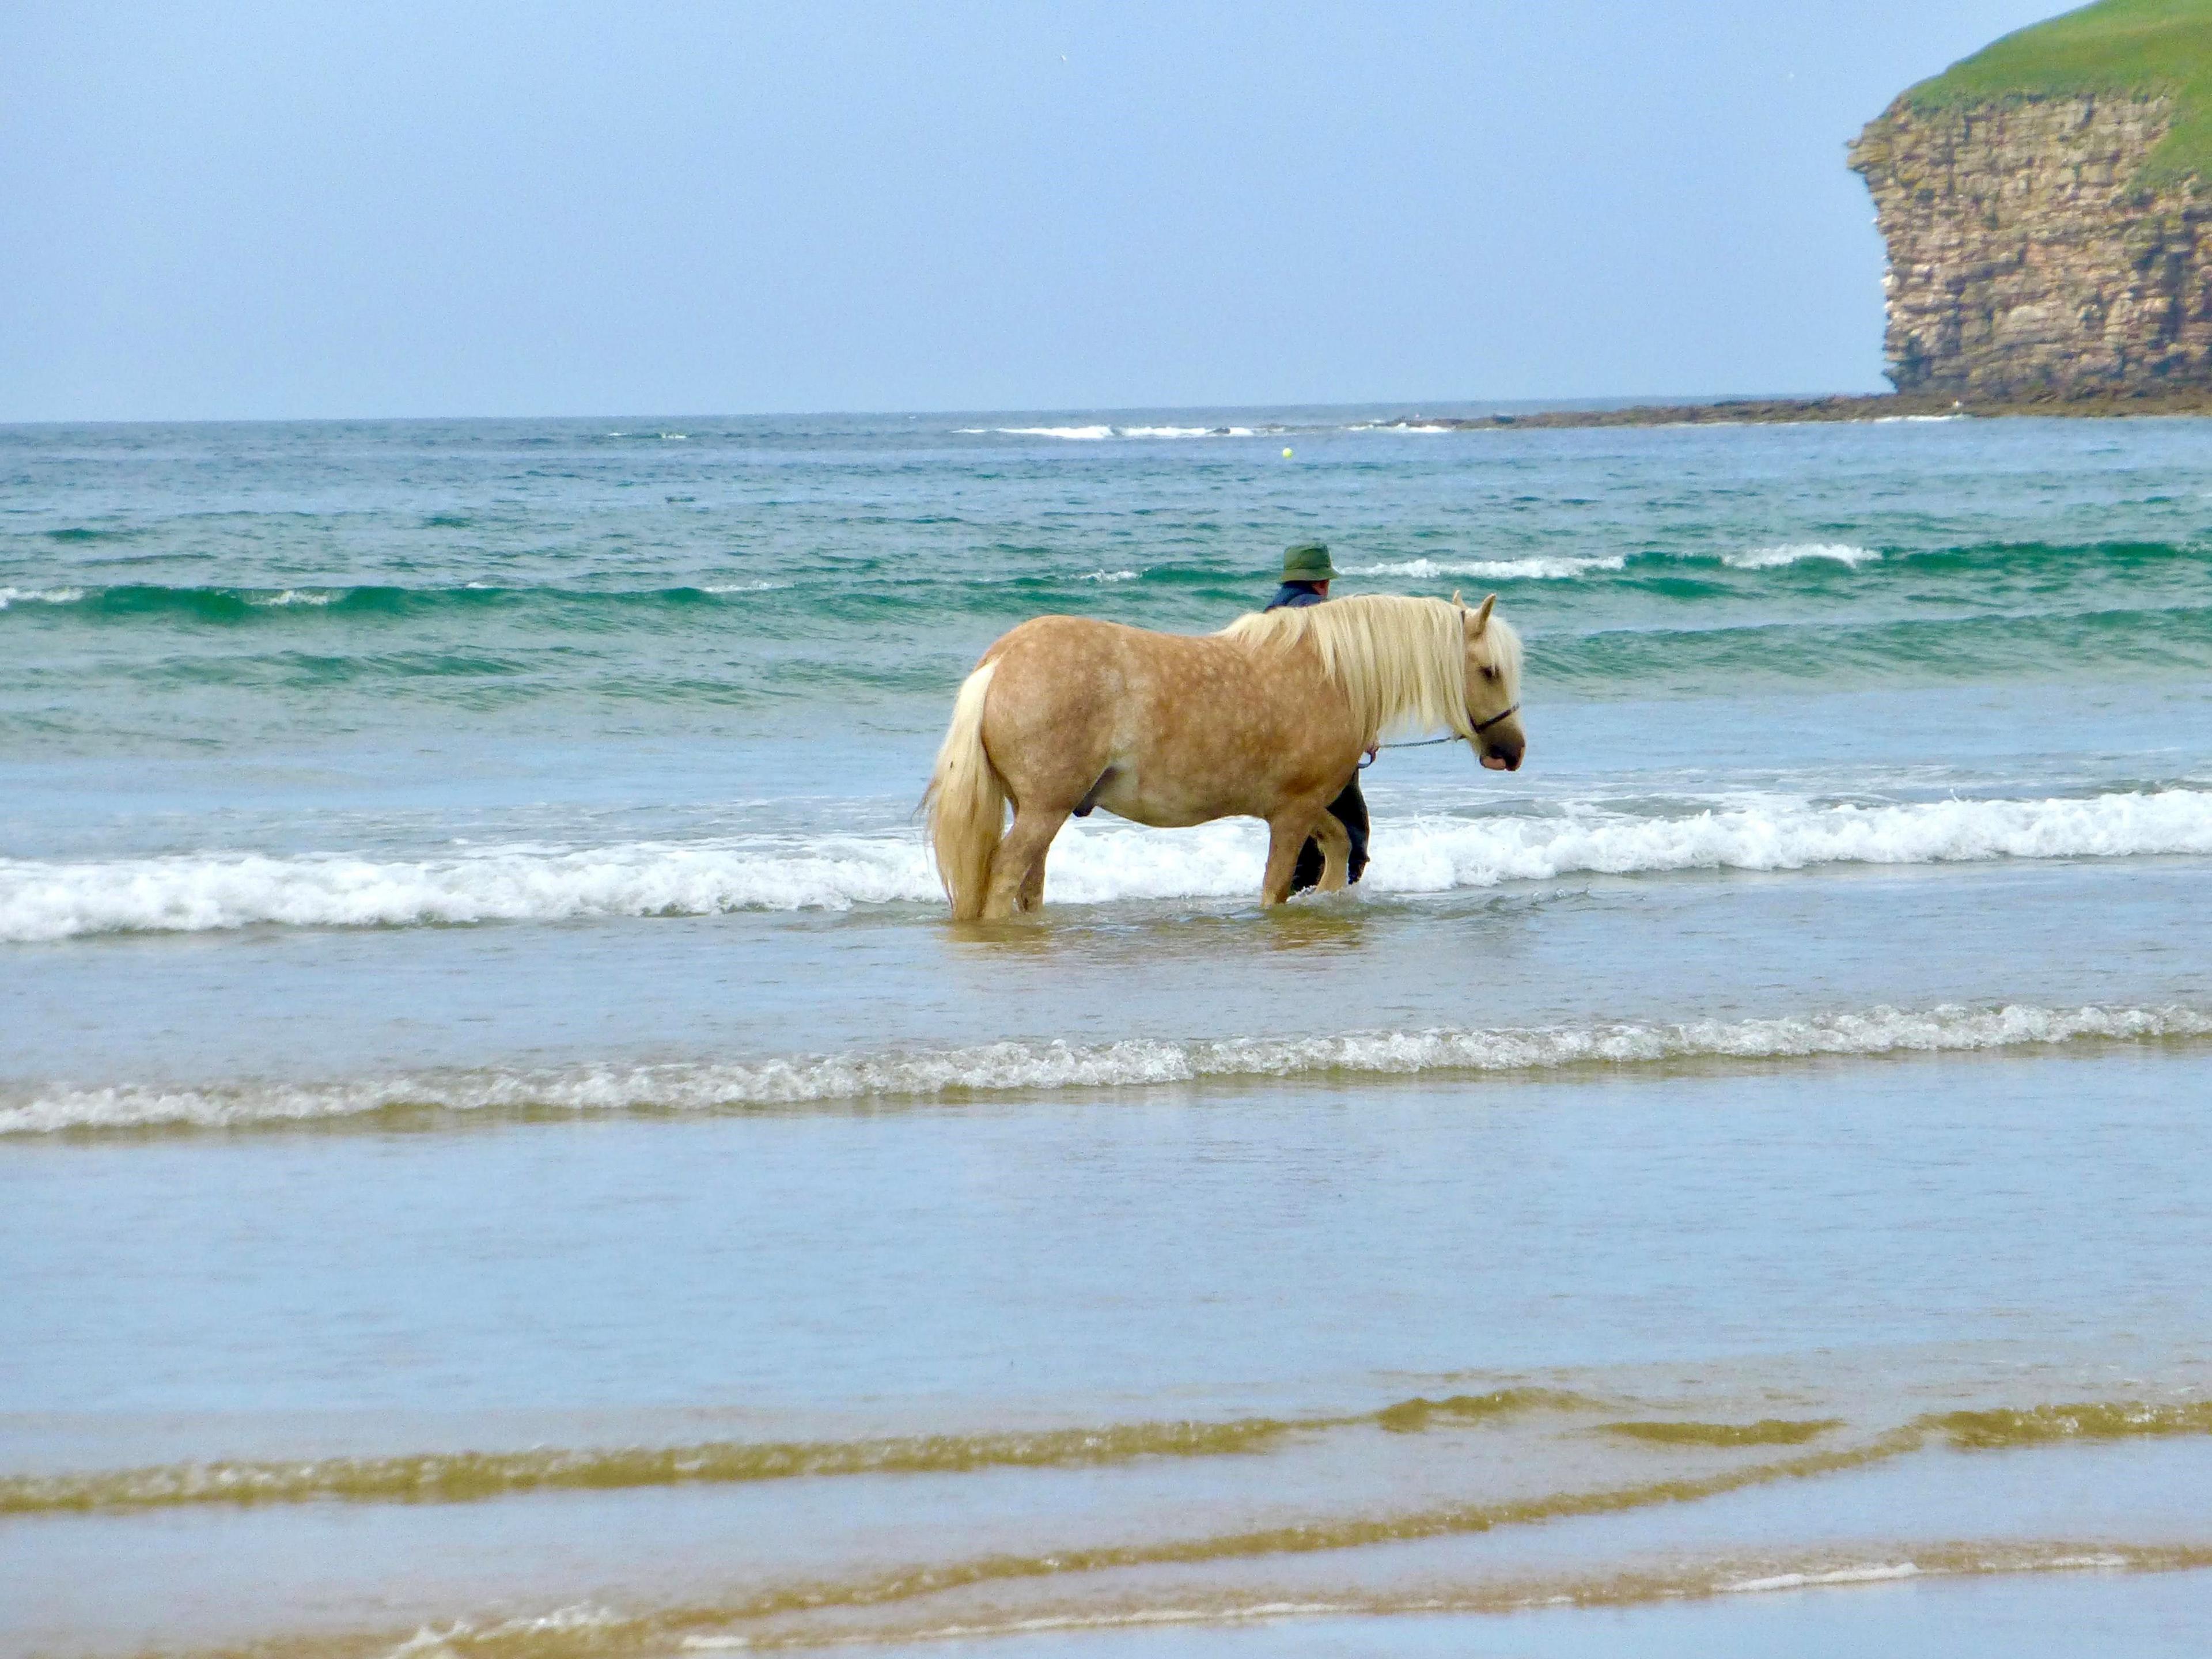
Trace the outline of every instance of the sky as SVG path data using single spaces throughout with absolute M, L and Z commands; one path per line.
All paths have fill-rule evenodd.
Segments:
M 1844 146 L 1899 91 L 2001 34 L 2063 9 L 2056 0 L 1406 0 L 1353 5 L 1175 0 L 894 4 L 225 3 L 3 3 L 0 17 L 0 421 L 1129 408 L 1775 393 L 1881 390 L 1881 245 Z

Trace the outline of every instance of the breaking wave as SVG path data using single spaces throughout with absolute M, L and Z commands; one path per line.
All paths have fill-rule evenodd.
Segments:
M 1608 556 L 1533 556 L 1510 558 L 1458 560 L 1416 557 L 1346 568 L 1346 574 L 1395 576 L 1424 580 L 1457 576 L 1500 580 L 1560 580 L 1626 571 L 1632 556 L 1623 554 Z M 1852 568 L 1883 560 L 1881 551 L 1844 544 L 1808 543 L 1777 545 L 1718 555 L 1719 564 L 1746 572 L 1776 570 L 1809 562 L 1836 563 Z M 1713 561 L 1713 554 L 1675 553 L 1638 553 L 1633 556 L 1640 569 Z
M 346 1082 L 192 1087 L 133 1085 L 0 1091 L 0 1135 L 155 1128 L 228 1128 L 358 1120 L 437 1111 L 526 1117 L 612 1112 L 673 1114 L 1022 1091 L 1140 1087 L 1218 1081 L 1541 1072 L 1582 1066 L 1629 1067 L 1696 1060 L 1759 1060 L 1972 1052 L 2088 1041 L 2139 1042 L 2212 1037 L 2212 1013 L 2185 1007 L 2057 1009 L 2013 1005 L 1978 1008 L 1947 1005 L 1917 1012 L 1881 1006 L 1860 1012 L 1728 1021 L 1612 1024 L 1539 1029 L 1388 1030 L 1327 1036 L 1177 1040 L 1142 1038 L 1095 1044 L 1009 1041 L 939 1051 L 781 1057 L 748 1061 L 426 1073 Z
M 864 904 L 937 902 L 940 890 L 920 836 L 908 834 L 628 842 L 586 849 L 501 845 L 419 860 L 383 860 L 337 854 L 291 856 L 210 853 L 82 863 L 0 859 L 0 942 L 47 942 L 99 933 L 220 931 L 255 926 L 393 927 L 846 908 Z M 1672 817 L 1574 807 L 1555 816 L 1424 817 L 1382 822 L 1377 840 L 1389 852 L 1364 884 L 1374 892 L 1425 893 L 1589 873 L 1626 874 L 1692 870 L 1786 871 L 1835 864 L 1923 865 L 2008 859 L 2069 859 L 2212 854 L 2212 790 L 2176 789 L 2072 798 L 1969 799 L 1866 805 L 1762 798 Z M 1259 826 L 1227 820 L 1184 831 L 1147 831 L 1131 826 L 1071 825 L 1055 846 L 1046 891 L 1051 903 L 1250 897 L 1260 886 L 1265 842 Z
M 124 932 L 205 932 L 253 926 L 384 927 L 706 914 L 750 909 L 848 908 L 854 904 L 934 897 L 938 887 L 920 841 L 910 837 L 832 837 L 816 842 L 630 843 L 585 850 L 557 850 L 527 845 L 475 849 L 461 855 L 401 862 L 333 854 L 286 858 L 252 854 L 195 854 L 97 864 L 0 860 L 0 941 L 48 941 L 89 933 Z
M 1497 580 L 1573 579 L 1594 573 L 1620 571 L 1626 568 L 1626 556 L 1598 557 L 1534 556 L 1502 560 L 1440 561 L 1422 557 L 1348 568 L 1346 574 L 1392 575 L 1423 580 L 1462 576 Z
M 1879 551 L 1846 544 L 1812 543 L 1770 546 L 1745 552 L 1723 556 L 1723 563 L 1745 571 L 1778 568 L 1808 561 L 1821 561 L 1840 563 L 1854 568 L 1864 563 L 1879 562 L 1883 556 Z
M 2006 859 L 2100 858 L 2212 852 L 2212 791 L 2174 790 L 2034 799 L 1959 799 L 1875 805 L 1758 801 L 1670 818 L 1596 811 L 1559 818 L 1419 819 L 1403 848 L 1393 843 L 1387 884 L 1404 890 L 1429 890 L 1585 872 L 1625 874 L 1691 869 L 1793 870 L 1832 864 L 1922 865 Z
M 27 604 L 70 605 L 80 601 L 85 595 L 82 587 L 62 587 L 45 589 L 28 589 L 9 586 L 0 586 L 0 611 L 4 611 L 15 605 Z
M 1109 439 L 1167 439 L 1217 437 L 1248 437 L 1255 435 L 1255 428 L 1235 426 L 1197 427 L 1166 425 L 1121 426 L 1100 423 L 1072 426 L 1043 426 L 957 429 L 963 435 L 994 434 L 1050 438 L 1077 441 L 1099 441 Z

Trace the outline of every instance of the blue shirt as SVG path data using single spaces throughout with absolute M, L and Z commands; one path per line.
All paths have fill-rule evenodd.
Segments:
M 1312 581 L 1291 580 L 1283 582 L 1274 597 L 1265 609 L 1270 611 L 1278 608 L 1300 608 L 1325 603 L 1325 598 L 1318 590 L 1317 585 Z

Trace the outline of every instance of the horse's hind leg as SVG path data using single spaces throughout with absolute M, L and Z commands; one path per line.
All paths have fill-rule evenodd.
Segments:
M 1323 867 L 1316 890 L 1328 894 L 1341 890 L 1346 886 L 1351 845 L 1349 832 L 1345 823 L 1326 810 L 1319 815 L 1310 831 L 1322 854 Z
M 990 881 L 982 913 L 985 919 L 1004 918 L 1041 902 L 1045 857 L 1051 843 L 1070 814 L 1069 806 L 1046 809 L 1018 805 L 1012 828 L 993 857 Z
M 1033 860 L 1023 880 L 1017 896 L 1018 909 L 1024 913 L 1041 908 L 1048 847 Z

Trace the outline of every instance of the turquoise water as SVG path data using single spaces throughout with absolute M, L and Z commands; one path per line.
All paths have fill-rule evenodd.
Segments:
M 2212 1404 L 2206 1099 L 2212 1095 L 2212 456 L 2197 422 L 1960 422 L 1589 432 L 1407 431 L 1383 409 L 1133 414 L 0 429 L 0 1647 L 25 1653 L 185 1651 L 251 1642 L 314 1653 L 651 1651 L 954 1633 L 985 1649 L 1670 1650 L 1725 1640 L 1996 1653 L 2202 1629 Z M 1496 592 L 1528 643 L 1526 768 L 1483 774 L 1456 748 L 1392 751 L 1368 775 L 1376 860 L 1360 891 L 1260 913 L 1258 825 L 1158 833 L 1094 817 L 1064 836 L 1037 919 L 950 927 L 912 814 L 957 681 L 999 632 L 1043 611 L 1206 630 L 1266 599 L 1281 545 L 1318 534 L 1356 591 Z

